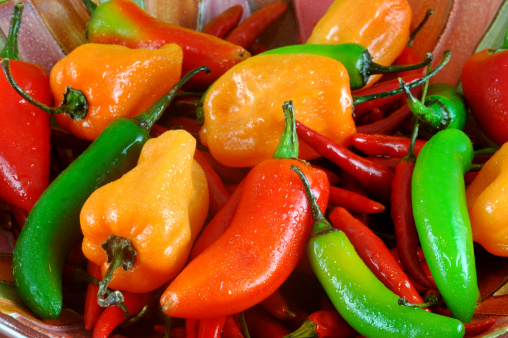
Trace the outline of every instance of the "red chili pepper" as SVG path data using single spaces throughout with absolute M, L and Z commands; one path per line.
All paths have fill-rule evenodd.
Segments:
M 222 316 L 220 317 L 214 318 L 200 319 L 199 322 L 198 338 L 220 338 L 222 330 L 226 322 L 227 316 Z
M 260 54 L 269 50 L 266 46 L 259 42 L 255 41 L 249 46 L 248 50 L 253 56 L 256 55 Z
M 241 182 L 244 178 L 248 172 L 248 168 L 235 168 L 226 166 L 217 161 L 208 151 L 203 151 L 202 154 L 214 169 L 224 182 L 237 184 Z
M 3 74 L 0 79 L 0 91 L 2 95 L 0 102 L 0 198 L 11 204 L 23 209 L 29 212 L 49 183 L 50 155 L 50 115 L 36 108 L 23 99 L 11 86 Z M 4 48 L 0 53 L 0 60 L 5 58 L 11 59 L 11 69 L 12 75 L 16 82 L 35 99 L 47 105 L 53 105 L 53 99 L 49 84 L 49 77 L 43 68 L 37 65 L 21 61 L 18 54 L 17 37 L 21 21 L 21 14 L 24 6 L 22 2 L 17 2 L 14 7 L 8 38 Z
M 205 25 L 201 31 L 203 33 L 209 34 L 221 38 L 225 37 L 233 28 L 237 26 L 243 14 L 243 7 L 240 5 L 234 5 L 210 21 Z
M 356 122 L 356 126 L 357 125 L 369 124 L 380 120 L 384 118 L 385 117 L 383 112 L 380 108 L 376 107 L 373 107 L 367 115 L 360 120 Z
M 480 320 L 470 323 L 464 323 L 465 329 L 465 335 L 468 336 L 475 336 L 481 334 L 485 332 L 495 324 L 495 322 L 496 322 L 494 318 L 489 318 L 481 320 Z
M 199 319 L 191 318 L 189 318 L 185 320 L 185 327 L 186 337 L 189 338 L 196 338 L 198 337 L 199 327 Z
M 306 321 L 298 329 L 287 336 L 287 338 L 300 337 L 309 337 L 332 338 L 352 338 L 357 336 L 358 332 L 349 325 L 336 310 L 319 310 L 309 315 Z
M 465 172 L 464 178 L 466 186 L 467 185 L 468 185 L 475 179 L 479 172 L 480 171 L 471 171 L 466 173 Z
M 412 138 L 379 134 L 373 134 L 357 133 L 351 137 L 352 146 L 369 156 L 403 157 L 407 155 Z M 415 156 L 417 156 L 420 150 L 427 141 L 421 139 L 415 141 Z
M 348 190 L 333 186 L 331 186 L 330 189 L 329 205 L 336 206 L 334 207 L 340 206 L 346 208 L 349 212 L 356 213 L 376 213 L 381 212 L 385 210 L 385 206 L 364 196 Z
M 290 305 L 286 297 L 282 294 L 280 290 L 278 289 L 264 300 L 259 303 L 264 309 L 270 313 L 275 317 L 279 319 L 284 319 L 284 320 L 296 318 L 296 313 L 292 310 Z
M 393 182 L 391 200 L 391 216 L 394 223 L 397 247 L 400 259 L 408 274 L 419 284 L 425 287 L 430 288 L 434 286 L 421 267 L 417 253 L 418 241 L 418 236 L 413 215 L 411 191 L 411 184 L 415 162 L 412 160 L 403 159 L 397 166 L 395 170 L 395 176 Z
M 410 119 L 413 115 L 407 104 L 405 104 L 383 119 L 370 124 L 362 125 L 357 127 L 357 133 L 376 134 L 386 134 L 384 135 L 392 134 L 405 122 Z
M 107 338 L 116 327 L 127 320 L 124 310 L 120 306 L 116 305 L 105 308 L 96 323 L 94 328 L 93 335 L 94 338 Z M 153 298 L 153 292 L 145 293 L 134 293 L 122 291 L 124 298 L 123 302 L 129 311 L 129 315 L 137 315 L 145 306 L 149 305 Z
M 104 308 L 99 305 L 97 301 L 97 297 L 99 286 L 91 282 L 88 282 L 83 318 L 86 330 L 90 330 L 93 329 Z M 87 267 L 87 271 L 89 275 L 98 280 L 102 280 L 102 274 L 100 266 L 89 261 L 88 260 Z
M 333 172 L 327 169 L 317 165 L 313 164 L 311 164 L 313 167 L 321 170 L 325 172 L 328 177 L 329 181 L 331 185 L 335 185 L 339 184 L 340 180 L 338 176 Z
M 227 316 L 225 324 L 221 334 L 221 338 L 244 338 L 244 336 L 237 321 L 236 315 L 230 315 L 228 316 Z
M 364 262 L 368 265 L 375 275 L 391 290 L 396 294 L 412 303 L 417 304 L 424 302 L 410 281 L 382 240 L 370 229 L 355 218 L 344 208 L 338 207 L 333 210 L 329 216 L 331 222 L 334 227 L 343 231 L 347 236 Z
M 378 99 L 365 102 L 358 105 L 354 107 L 354 117 L 355 121 L 359 121 L 369 113 L 370 113 L 373 108 L 378 108 L 382 106 L 396 102 L 404 97 L 403 93 L 392 96 Z M 381 93 L 399 88 L 400 88 L 400 83 L 397 79 L 392 80 L 380 83 L 368 88 L 362 89 L 354 92 L 354 96 L 362 96 Z M 406 76 L 402 78 L 405 83 L 410 83 L 419 79 L 424 75 L 412 75 L 410 76 Z M 412 91 L 415 96 L 418 96 L 418 92 L 422 89 L 418 86 Z
M 287 8 L 287 1 L 276 1 L 265 6 L 253 13 L 239 25 L 230 32 L 225 39 L 225 40 L 237 45 L 247 48 L 256 40 L 263 31 L 279 18 L 280 18 Z
M 379 164 L 389 169 L 393 172 L 395 172 L 395 169 L 401 160 L 401 158 L 381 157 L 366 157 L 368 160 Z
M 394 173 L 385 167 L 361 157 L 352 152 L 345 147 L 337 143 L 325 136 L 320 134 L 306 126 L 299 121 L 296 121 L 297 132 L 299 137 L 304 142 L 314 149 L 318 153 L 336 164 L 349 174 L 356 178 L 363 187 L 371 192 L 384 201 L 388 201 L 391 191 L 391 187 Z
M 247 326 L 251 338 L 281 338 L 286 336 L 291 333 L 288 329 L 284 326 L 275 318 L 268 313 L 259 309 L 255 308 L 248 308 L 244 313 Z
M 242 190 L 242 182 L 240 184 L 230 197 L 224 206 L 202 230 L 191 251 L 190 258 L 192 260 L 202 252 L 223 234 L 230 224 L 235 214 L 240 198 Z

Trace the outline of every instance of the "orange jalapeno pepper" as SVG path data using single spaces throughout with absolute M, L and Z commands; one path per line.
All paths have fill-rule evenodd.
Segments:
M 349 139 L 356 131 L 352 115 L 353 101 L 349 85 L 349 77 L 346 69 L 340 62 L 322 56 L 302 54 L 290 55 L 259 55 L 250 58 L 230 69 L 210 87 L 205 96 L 203 105 L 204 123 L 200 136 L 202 143 L 208 147 L 214 158 L 226 166 L 235 167 L 250 167 L 272 157 L 284 128 L 284 117 L 280 107 L 288 99 L 293 99 L 295 110 L 295 118 L 311 128 L 341 144 L 348 145 Z M 317 153 L 301 141 L 299 159 L 307 160 L 319 157 Z
M 205 220 L 208 209 L 208 189 L 205 173 L 193 158 L 197 142 L 188 132 L 181 130 L 171 130 L 154 139 L 147 141 L 142 150 L 137 166 L 119 179 L 99 188 L 88 198 L 83 207 L 80 216 L 81 227 L 84 237 L 82 248 L 84 255 L 91 261 L 101 266 L 104 276 L 114 264 L 111 260 L 108 246 L 113 245 L 112 238 L 130 241 L 131 246 L 136 252 L 129 269 L 115 269 L 109 285 L 112 289 L 139 293 L 151 291 L 175 276 L 186 263 L 192 245 Z M 107 277 L 100 283 L 107 282 Z
M 386 66 L 391 65 L 397 58 L 405 47 L 409 38 L 412 10 L 407 0 L 335 0 L 322 18 L 318 21 L 306 43 L 313 44 L 328 44 L 357 43 L 367 48 L 376 63 Z M 380 74 L 371 77 L 367 85 L 371 85 L 380 78 Z

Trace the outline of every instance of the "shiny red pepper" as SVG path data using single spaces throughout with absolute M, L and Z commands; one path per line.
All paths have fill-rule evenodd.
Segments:
M 0 91 L 2 95 L 0 99 L 0 198 L 11 204 L 28 212 L 48 185 L 49 181 L 50 157 L 50 116 L 27 102 L 13 89 L 2 73 L 0 77 Z M 49 84 L 49 77 L 43 68 L 37 65 L 21 61 L 18 54 L 17 37 L 19 31 L 23 6 L 23 2 L 17 2 L 15 6 L 7 42 L 0 55 L 0 60 L 6 58 L 11 59 L 11 69 L 12 75 L 23 89 L 39 101 L 49 105 L 54 104 Z

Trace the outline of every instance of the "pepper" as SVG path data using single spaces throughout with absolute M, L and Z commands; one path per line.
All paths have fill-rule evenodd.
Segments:
M 322 214 L 309 187 L 306 175 L 295 167 L 291 167 L 304 183 L 305 189 L 311 208 L 314 221 L 310 238 L 307 245 L 307 255 L 316 276 L 330 299 L 339 313 L 356 331 L 367 337 L 427 337 L 431 336 L 448 337 L 464 337 L 464 325 L 458 320 L 434 314 L 421 309 L 398 305 L 398 296 L 381 283 L 358 255 L 345 233 L 332 227 Z
M 205 220 L 208 210 L 208 187 L 206 177 L 203 170 L 193 158 L 197 141 L 185 130 L 169 130 L 158 137 L 145 142 L 137 165 L 119 179 L 102 186 L 91 194 L 81 209 L 80 218 L 81 229 L 84 236 L 82 247 L 85 257 L 102 267 L 103 275 L 102 286 L 107 282 L 110 287 L 116 290 L 140 293 L 151 291 L 165 283 L 177 274 L 185 264 L 192 245 Z M 131 268 L 116 269 L 113 253 L 110 247 L 123 240 L 129 240 L 133 249 L 137 252 Z M 113 273 L 111 281 L 106 278 L 112 269 Z M 126 264 L 125 260 L 120 264 Z
M 234 5 L 219 15 L 214 18 L 205 25 L 201 31 L 203 33 L 213 35 L 219 38 L 223 38 L 239 23 L 243 13 L 243 7 L 240 5 Z
M 508 253 L 507 239 L 506 235 L 508 228 L 504 220 L 506 216 L 506 187 L 508 183 L 506 179 L 506 167 L 508 156 L 508 143 L 504 143 L 495 153 L 483 166 L 476 177 L 471 183 L 466 191 L 467 204 L 473 233 L 473 239 L 480 244 L 489 252 L 495 255 L 506 257 Z
M 397 73 L 410 70 L 419 69 L 426 66 L 432 61 L 433 55 L 428 53 L 425 60 L 411 65 L 403 65 L 385 66 L 374 62 L 372 56 L 367 48 L 357 43 L 343 43 L 339 44 L 304 44 L 280 47 L 265 52 L 262 54 L 284 54 L 282 55 L 302 53 L 325 56 L 340 62 L 345 66 L 349 74 L 350 86 L 351 90 L 358 90 L 366 86 L 372 76 L 376 74 L 388 74 Z
M 84 324 L 86 330 L 92 330 L 104 309 L 97 302 L 97 294 L 99 289 L 99 285 L 92 282 L 88 282 L 87 287 L 87 291 L 85 300 L 85 304 L 83 318 Z M 100 266 L 89 261 L 87 261 L 87 271 L 90 275 L 98 281 L 102 278 L 101 268 Z
M 415 165 L 412 182 L 412 200 L 415 222 L 422 248 L 427 262 L 437 287 L 453 316 L 464 322 L 470 322 L 479 298 L 471 228 L 466 202 L 464 175 L 471 165 L 473 154 L 473 149 L 470 138 L 463 132 L 457 129 L 445 129 L 434 135 L 425 145 L 420 152 Z
M 266 160 L 253 167 L 244 181 L 240 198 L 234 217 L 226 231 L 204 251 L 190 262 L 169 285 L 161 297 L 161 305 L 164 312 L 169 316 L 181 318 L 209 318 L 238 313 L 260 302 L 274 292 L 288 277 L 304 254 L 305 241 L 309 233 L 310 217 L 302 187 L 289 169 L 292 164 L 299 166 L 311 177 L 313 187 L 323 209 L 327 205 L 329 184 L 326 174 L 295 159 L 298 155 L 298 140 L 294 125 L 294 112 L 291 102 L 285 102 L 284 113 L 286 120 L 286 128 L 273 159 Z
M 407 156 L 412 139 L 408 137 L 392 136 L 381 134 L 372 134 L 356 133 L 352 138 L 352 146 L 364 153 L 370 156 L 397 157 L 402 157 Z M 427 141 L 420 139 L 414 139 L 414 156 L 416 156 Z
M 183 84 L 194 73 L 190 73 L 182 78 L 182 80 L 148 110 L 134 119 L 118 118 L 109 124 L 99 137 L 51 183 L 29 213 L 27 220 L 17 240 L 13 255 L 13 275 L 16 288 L 24 303 L 40 318 L 57 318 L 62 311 L 62 270 L 67 254 L 82 235 L 79 223 L 79 213 L 87 198 L 99 187 L 118 178 L 127 171 L 134 167 L 143 145 L 150 138 L 147 132 L 167 107 Z
M 301 326 L 286 337 L 287 338 L 309 337 L 330 338 L 352 338 L 357 336 L 358 334 L 340 315 L 336 310 L 319 310 L 310 314 Z
M 12 205 L 26 211 L 30 210 L 36 201 L 49 184 L 50 152 L 50 119 L 48 115 L 30 105 L 17 94 L 3 76 L 0 80 L 0 89 L 2 96 L 0 103 L 0 198 Z M 21 21 L 21 16 L 24 5 L 21 1 L 14 5 L 14 10 L 11 20 L 8 38 L 6 43 L 0 54 L 0 60 L 5 58 L 12 59 L 12 71 L 22 87 L 40 100 L 51 105 L 53 101 L 49 85 L 49 77 L 43 69 L 37 65 L 21 61 L 19 57 L 17 39 Z
M 232 167 L 250 167 L 272 157 L 284 128 L 284 117 L 279 108 L 289 97 L 293 98 L 296 119 L 341 144 L 348 144 L 349 137 L 355 133 L 355 127 L 352 115 L 352 103 L 347 72 L 343 65 L 334 60 L 320 56 L 300 54 L 291 55 L 259 55 L 246 60 L 232 68 L 212 85 L 205 95 L 203 105 L 205 118 L 203 127 L 200 133 L 201 142 L 208 147 L 213 157 L 223 164 Z M 300 149 L 300 158 L 306 160 L 318 157 L 316 153 L 302 142 Z
M 504 94 L 508 89 L 508 81 L 505 80 L 508 75 L 508 29 L 507 29 L 503 45 L 497 49 L 488 48 L 472 55 L 468 58 L 464 64 L 461 75 L 461 80 L 462 88 L 465 98 L 473 116 L 479 127 L 490 139 L 499 145 L 501 145 L 508 141 L 508 111 L 507 107 L 508 103 L 507 98 Z
M 193 87 L 206 88 L 232 66 L 248 58 L 251 54 L 243 48 L 211 35 L 163 22 L 151 16 L 140 8 L 135 2 L 128 0 L 114 0 L 112 1 L 104 2 L 96 8 L 91 15 L 87 28 L 86 34 L 89 42 L 108 44 L 118 44 L 133 48 L 147 48 L 156 49 L 170 43 L 177 43 L 183 49 L 183 61 L 182 70 L 184 74 L 199 66 L 207 66 L 212 70 L 209 76 L 199 74 L 187 85 Z
M 409 38 L 412 10 L 407 0 L 335 0 L 322 18 L 318 21 L 306 43 L 311 44 L 329 44 L 356 43 L 367 48 L 376 63 L 387 66 L 392 64 L 403 50 Z M 371 84 L 378 80 L 380 76 L 373 76 L 369 82 Z

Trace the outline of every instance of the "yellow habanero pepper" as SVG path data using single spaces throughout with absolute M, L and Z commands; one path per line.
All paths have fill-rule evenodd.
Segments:
M 214 158 L 223 164 L 232 167 L 250 167 L 273 157 L 284 128 L 283 103 L 288 100 L 293 100 L 296 119 L 309 127 L 341 144 L 348 145 L 350 138 L 356 131 L 352 114 L 353 102 L 349 85 L 349 76 L 345 67 L 338 61 L 317 55 L 301 54 L 275 55 L 259 55 L 250 58 L 234 66 L 218 79 L 208 90 L 203 102 L 204 124 L 200 132 L 201 142 L 209 148 Z M 309 160 L 320 156 L 300 140 L 300 159 Z
M 88 103 L 88 110 L 85 118 L 80 120 L 72 119 L 69 114 L 59 114 L 55 116 L 58 123 L 65 129 L 82 139 L 93 141 L 111 121 L 120 116 L 127 117 L 133 117 L 145 111 L 176 84 L 180 80 L 183 58 L 183 52 L 180 46 L 173 44 L 166 45 L 156 50 L 150 49 L 130 49 L 125 46 L 87 43 L 78 47 L 65 57 L 55 64 L 50 73 L 50 83 L 56 104 L 62 104 L 68 87 L 83 93 Z
M 499 256 L 508 257 L 508 143 L 505 143 L 483 166 L 478 174 L 466 190 L 466 194 L 467 202 L 473 235 L 473 240 L 482 245 L 488 252 Z
M 181 130 L 172 130 L 164 133 L 158 137 L 147 141 L 142 150 L 137 166 L 119 179 L 98 189 L 88 198 L 81 211 L 80 218 L 81 228 L 84 236 L 82 250 L 87 259 L 102 267 L 103 281 L 107 281 L 106 275 L 111 271 L 114 275 L 108 284 L 112 289 L 139 293 L 153 290 L 174 277 L 186 263 L 191 247 L 207 216 L 209 198 L 207 181 L 203 170 L 193 158 L 196 147 L 196 140 L 188 132 Z M 114 265 L 108 263 L 108 258 L 112 258 L 111 248 L 122 241 L 127 242 L 134 258 L 130 264 L 122 265 L 124 269 L 109 268 Z
M 412 15 L 412 10 L 407 0 L 335 0 L 322 18 L 318 21 L 306 43 L 311 44 L 331 44 L 356 43 L 368 49 L 373 58 L 374 62 L 386 66 L 391 65 L 396 59 L 407 44 L 410 33 L 410 27 Z M 381 75 L 371 76 L 368 86 L 379 79 Z

